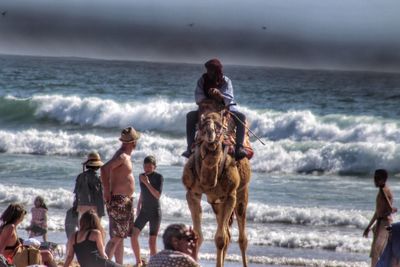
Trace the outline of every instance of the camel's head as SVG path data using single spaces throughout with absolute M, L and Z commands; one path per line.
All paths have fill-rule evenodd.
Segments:
M 222 137 L 222 119 L 220 114 L 215 112 L 212 112 L 201 116 L 200 126 L 201 132 L 201 136 L 203 141 L 208 143 L 209 144 L 213 144 L 218 143 L 221 141 Z

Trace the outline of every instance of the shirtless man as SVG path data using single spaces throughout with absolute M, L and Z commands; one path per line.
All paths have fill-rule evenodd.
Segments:
M 106 246 L 106 254 L 111 259 L 115 255 L 116 262 L 123 265 L 123 239 L 132 235 L 133 231 L 134 213 L 133 206 L 134 178 L 132 172 L 132 168 L 131 155 L 136 146 L 138 140 L 140 136 L 131 126 L 122 130 L 121 135 L 119 139 L 122 143 L 121 147 L 115 154 L 112 159 L 105 164 L 101 169 L 101 175 L 104 191 L 104 198 L 106 202 L 107 210 L 109 218 L 109 225 L 110 239 Z
M 368 234 L 373 224 L 374 225 L 373 230 L 373 242 L 372 242 L 370 255 L 371 259 L 371 266 L 375 267 L 379 258 L 381 255 L 386 245 L 387 241 L 389 237 L 389 233 L 386 228 L 392 223 L 392 218 L 391 213 L 397 212 L 397 208 L 393 207 L 393 196 L 391 191 L 386 182 L 388 178 L 388 174 L 386 170 L 382 169 L 379 169 L 375 171 L 374 179 L 375 185 L 379 190 L 376 199 L 376 207 L 375 212 L 370 222 L 365 230 L 363 234 L 364 237 L 368 237 Z

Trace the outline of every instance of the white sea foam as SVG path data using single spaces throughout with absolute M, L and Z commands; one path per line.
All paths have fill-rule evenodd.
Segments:
M 363 142 L 351 143 L 329 142 L 316 142 L 312 141 L 306 142 L 297 142 L 287 140 L 277 142 L 267 141 L 265 147 L 254 142 L 255 157 L 252 161 L 252 168 L 257 171 L 264 172 L 289 173 L 302 172 L 311 173 L 315 171 L 320 171 L 334 173 L 369 173 L 375 169 L 384 167 L 392 172 L 396 173 L 400 171 L 399 163 L 400 159 L 400 146 L 394 142 Z
M 361 237 L 356 229 L 357 235 L 345 234 L 338 229 L 330 226 L 353 226 L 361 228 L 367 221 L 362 211 L 342 211 L 324 208 L 301 208 L 278 206 L 270 206 L 257 203 L 250 203 L 248 210 L 248 232 L 249 242 L 256 245 L 311 249 L 315 248 L 339 251 L 364 252 L 368 251 L 371 241 Z M 60 188 L 51 190 L 36 188 L 17 186 L 0 185 L 0 203 L 5 207 L 8 203 L 15 202 L 24 203 L 27 207 L 31 207 L 34 199 L 38 195 L 43 196 L 49 208 L 49 215 L 48 224 L 50 230 L 63 231 L 65 211 L 72 206 L 73 192 Z M 190 224 L 190 212 L 187 206 L 186 200 L 173 198 L 163 194 L 161 202 L 164 217 L 167 221 L 178 218 Z M 206 240 L 212 241 L 216 230 L 215 217 L 209 205 L 203 201 L 203 232 Z M 238 237 L 238 230 L 235 222 L 231 231 L 233 240 L 236 241 Z M 280 230 L 280 226 L 269 226 L 268 223 L 280 223 L 289 224 L 284 230 Z M 297 225 L 317 225 L 321 227 L 312 231 Z M 23 223 L 23 228 L 29 224 L 29 216 Z M 161 232 L 167 226 L 165 221 L 161 227 Z M 106 228 L 108 224 L 106 218 L 103 223 Z
M 265 172 L 288 173 L 321 171 L 333 173 L 337 172 L 344 173 L 368 173 L 383 166 L 392 172 L 400 172 L 400 145 L 394 142 L 374 143 L 367 142 L 349 143 L 313 141 L 305 142 L 296 142 L 289 140 L 276 142 L 266 141 L 266 147 L 254 142 L 255 156 L 251 162 L 253 171 Z M 93 150 L 99 151 L 104 158 L 109 158 L 120 145 L 116 137 L 106 137 L 94 134 L 69 133 L 64 131 L 53 132 L 31 129 L 20 131 L 0 131 L 0 151 L 10 153 L 21 154 L 60 155 L 71 156 L 82 155 Z M 185 140 L 166 138 L 150 132 L 143 134 L 134 155 L 134 159 L 142 158 L 148 154 L 157 155 L 159 163 L 169 165 L 184 165 L 185 159 L 179 155 L 185 148 Z
M 345 261 L 335 260 L 313 259 L 297 257 L 279 257 L 257 256 L 247 255 L 248 263 L 253 264 L 271 265 L 288 266 L 299 266 L 322 267 L 365 267 L 369 266 L 367 262 L 359 261 Z M 241 255 L 237 254 L 228 253 L 225 259 L 225 263 L 228 267 L 229 262 L 235 262 L 239 263 L 243 261 Z M 200 251 L 199 256 L 199 260 L 204 261 L 216 261 L 217 257 L 215 253 L 204 253 Z M 132 247 L 128 246 L 124 246 L 124 255 L 128 258 L 128 262 L 133 256 L 133 252 Z M 150 257 L 150 251 L 145 248 L 141 248 L 141 255 L 146 257 Z M 65 255 L 65 246 L 62 251 Z
M 69 133 L 62 131 L 55 132 L 49 131 L 39 131 L 35 129 L 13 132 L 0 130 L 0 151 L 9 153 L 22 154 L 59 155 L 70 156 L 83 155 L 94 150 L 98 151 L 105 158 L 110 158 L 120 145 L 118 138 L 104 137 L 92 134 Z M 184 140 L 169 139 L 146 133 L 143 133 L 133 158 L 143 158 L 149 154 L 157 155 L 158 160 L 162 163 L 173 165 L 178 164 L 183 165 L 184 159 L 178 156 L 185 148 L 185 144 Z
M 243 108 L 252 123 L 252 127 L 256 133 L 265 138 L 266 146 L 261 146 L 256 140 L 253 144 L 256 153 L 252 162 L 254 171 L 286 173 L 322 171 L 329 172 L 366 173 L 383 166 L 393 172 L 399 172 L 400 150 L 400 127 L 397 122 L 366 116 L 346 116 L 332 115 L 319 117 L 309 111 L 289 111 L 285 112 L 259 111 Z M 157 154 L 162 164 L 184 164 L 184 159 L 179 156 L 185 147 L 184 131 L 185 113 L 194 108 L 194 104 L 171 101 L 163 99 L 153 99 L 147 103 L 138 102 L 120 103 L 113 100 L 106 100 L 91 97 L 83 99 L 75 96 L 49 95 L 37 95 L 28 100 L 7 96 L 8 101 L 27 101 L 36 108 L 36 116 L 54 119 L 63 123 L 74 123 L 87 126 L 110 127 L 122 127 L 133 125 L 140 130 L 153 130 L 157 133 L 147 133 L 139 144 L 139 157 L 147 153 Z M 27 130 L 17 133 L 0 131 L 0 151 L 19 153 L 72 155 L 81 154 L 94 149 L 99 150 L 109 157 L 119 143 L 115 139 L 92 134 L 69 134 L 63 131 L 57 132 Z M 180 133 L 182 138 L 176 139 L 161 137 L 157 132 L 166 132 Z M 27 134 L 22 141 L 17 134 Z
M 0 203 L 6 204 L 7 203 L 17 202 L 22 203 L 27 205 L 31 205 L 34 201 L 35 197 L 39 195 L 45 197 L 46 203 L 49 208 L 62 209 L 66 209 L 72 206 L 73 197 L 73 193 L 65 189 L 61 188 L 52 188 L 51 190 L 32 187 L 25 187 L 14 185 L 6 185 L 0 184 Z
M 368 218 L 372 215 L 367 212 L 356 210 L 341 210 L 329 208 L 317 207 L 293 207 L 289 206 L 269 205 L 258 203 L 249 203 L 247 213 L 247 220 L 257 223 L 279 223 L 299 225 L 333 226 L 349 226 L 361 229 L 365 228 L 369 222 Z
M 367 262 L 357 261 L 339 261 L 333 260 L 313 259 L 301 258 L 279 257 L 257 256 L 248 256 L 248 263 L 261 264 L 275 265 L 290 266 L 299 266 L 322 267 L 364 267 L 368 266 Z M 242 260 L 241 255 L 233 254 L 227 254 L 226 262 L 241 262 Z M 210 261 L 216 261 L 216 255 L 208 253 L 200 253 L 199 258 Z
M 159 98 L 150 99 L 144 102 L 134 101 L 121 103 L 114 100 L 91 97 L 82 98 L 77 96 L 49 95 L 36 95 L 28 100 L 9 96 L 4 99 L 11 101 L 24 101 L 35 108 L 35 115 L 39 118 L 48 118 L 56 120 L 62 123 L 72 123 L 81 125 L 111 128 L 121 128 L 131 124 L 143 131 L 147 130 L 185 134 L 185 127 L 186 113 L 196 108 L 194 103 L 186 103 Z M 346 143 L 359 142 L 400 142 L 400 127 L 398 121 L 386 120 L 377 117 L 336 115 L 318 116 L 307 110 L 290 110 L 286 112 L 279 112 L 268 110 L 257 110 L 241 107 L 251 123 L 251 128 L 260 136 L 270 140 L 318 141 Z
M 47 95 L 42 96 L 32 96 L 31 103 L 36 106 L 36 111 L 35 115 L 39 117 L 45 117 L 57 120 L 63 123 L 75 123 L 75 124 L 109 128 L 112 127 L 123 128 L 129 125 L 133 125 L 140 130 L 153 130 L 182 133 L 185 128 L 186 113 L 195 108 L 194 104 L 171 101 L 160 99 L 152 99 L 151 101 L 141 102 L 118 103 L 112 100 L 104 100 L 99 98 L 91 97 L 83 98 L 75 96 Z
M 326 250 L 356 252 L 361 253 L 365 253 L 369 251 L 371 243 L 371 241 L 362 237 L 361 236 L 361 232 L 357 231 L 357 235 L 344 234 L 339 232 L 323 231 L 320 232 L 316 231 L 299 231 L 293 232 L 285 230 L 281 231 L 271 231 L 266 230 L 262 231 L 249 231 L 249 239 L 254 240 L 253 244 L 272 246 L 288 248 L 298 248 L 315 249 L 317 248 Z

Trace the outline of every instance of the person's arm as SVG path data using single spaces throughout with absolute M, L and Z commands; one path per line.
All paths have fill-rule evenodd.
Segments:
M 206 99 L 203 88 L 204 82 L 203 78 L 201 77 L 197 82 L 197 83 L 195 91 L 195 101 L 198 106 L 204 99 Z
M 370 222 L 364 231 L 363 236 L 367 238 L 368 236 L 368 232 L 369 234 L 370 229 L 376 220 L 377 219 L 377 215 L 375 211 L 374 214 Z
M 44 210 L 43 217 L 41 223 L 42 227 L 46 229 L 47 229 L 47 210 Z
M 0 253 L 1 255 L 4 254 L 4 250 L 6 246 L 7 242 L 11 237 L 15 229 L 15 227 L 12 223 L 12 225 L 8 225 L 3 228 L 0 235 Z
M 137 209 L 136 213 L 138 214 L 140 212 L 142 204 L 142 194 L 140 193 L 137 205 Z
M 391 213 L 393 213 L 397 212 L 397 208 L 393 207 L 393 196 L 391 191 L 387 186 L 386 188 L 382 188 L 382 192 L 389 207 L 391 211 Z M 385 192 L 386 191 L 388 192 Z
M 106 164 L 101 167 L 101 179 L 103 187 L 103 192 L 104 198 L 106 202 L 110 201 L 111 197 L 111 189 L 112 191 L 111 184 L 110 175 L 112 170 L 123 164 L 124 160 L 122 155 L 120 155 L 116 157 L 107 162 Z
M 76 179 L 73 193 L 77 194 L 79 185 L 79 176 L 80 178 L 79 174 Z
M 153 196 L 154 197 L 157 199 L 159 199 L 161 197 L 161 193 L 157 190 L 151 185 L 147 176 L 143 174 L 142 173 L 139 177 L 141 182 L 145 185 Z
M 69 237 L 67 245 L 67 255 L 63 266 L 65 267 L 69 267 L 74 257 L 73 243 L 74 237 L 77 234 L 75 233 Z
M 229 78 L 225 78 L 225 85 L 223 86 L 222 87 L 220 91 L 222 95 L 224 102 L 225 106 L 230 107 L 228 106 L 234 105 L 236 104 L 234 100 L 233 86 L 231 81 Z
M 103 239 L 103 237 L 100 231 L 99 230 L 95 230 L 90 234 L 94 235 L 94 240 L 95 238 L 96 243 L 99 253 L 99 255 L 103 258 L 108 259 L 107 254 L 106 256 L 105 249 Z

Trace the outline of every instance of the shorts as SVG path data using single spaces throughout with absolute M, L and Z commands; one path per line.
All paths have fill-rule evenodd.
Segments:
M 26 230 L 29 230 L 31 233 L 31 237 L 42 236 L 46 234 L 47 233 L 47 229 L 45 228 L 43 228 L 37 225 L 32 225 Z
M 152 236 L 157 235 L 160 226 L 161 220 L 161 210 L 159 209 L 154 209 L 150 211 L 148 211 L 141 209 L 134 223 L 134 227 L 138 228 L 141 231 L 147 223 L 148 221 L 149 223 L 149 229 L 150 227 L 149 235 Z
M 126 196 L 122 195 L 112 195 L 110 200 L 107 204 L 107 210 L 109 218 L 109 230 L 111 238 L 114 237 L 125 238 L 132 235 L 133 231 L 134 210 L 133 209 L 133 197 Z

